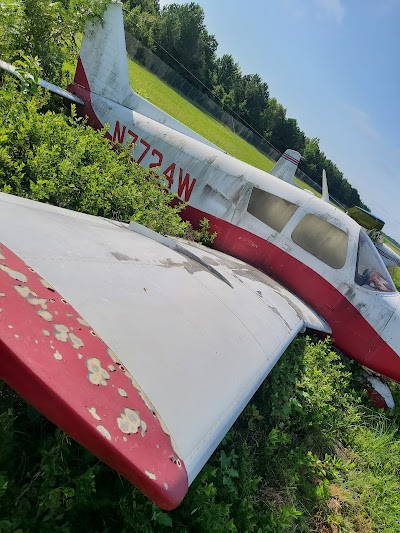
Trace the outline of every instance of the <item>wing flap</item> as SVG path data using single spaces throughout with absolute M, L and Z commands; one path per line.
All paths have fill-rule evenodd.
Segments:
M 307 324 L 305 306 L 302 313 L 279 285 L 246 264 L 200 246 L 168 238 L 154 239 L 131 230 L 125 225 L 0 193 L 0 241 L 37 272 L 60 294 L 98 335 L 131 376 L 134 387 L 153 411 L 153 404 L 164 433 L 172 435 L 171 444 L 177 457 L 181 458 L 190 484 L 293 338 Z M 86 440 L 64 424 L 63 408 L 56 417 L 40 406 L 43 412 L 80 442 L 133 482 L 160 506 L 171 508 L 179 503 L 186 473 L 170 483 L 177 488 L 175 493 L 161 485 L 162 497 L 151 492 L 155 480 L 150 478 L 137 481 L 110 456 L 99 452 L 93 440 Z M 143 412 L 123 398 L 123 405 L 109 406 L 111 415 L 103 425 L 111 437 L 111 443 L 118 452 L 126 436 L 119 426 L 116 413 L 126 408 Z M 84 357 L 86 367 L 78 373 L 91 395 L 104 389 L 87 381 L 90 371 L 88 359 L 99 358 L 95 349 Z M 45 391 L 59 396 L 66 406 L 73 399 L 74 389 L 60 387 L 55 380 Z M 52 334 L 53 349 L 61 354 L 66 345 L 62 336 L 78 335 L 68 323 L 58 337 Z M 36 333 L 31 330 L 26 335 L 26 354 L 35 345 Z M 50 356 L 52 365 L 61 362 L 36 348 L 35 353 L 43 361 Z M 54 329 L 59 320 L 55 316 L 48 325 L 43 319 L 43 329 Z M 125 389 L 113 383 L 114 374 L 110 375 L 107 390 Z M 69 359 L 60 367 L 74 375 L 80 367 L 68 369 Z M 31 397 L 19 383 L 17 390 L 31 402 Z M 22 305 L 19 294 L 11 291 L 16 306 Z M 130 457 L 133 470 L 144 466 L 135 464 L 137 453 Z M 111 397 L 103 401 L 104 410 L 116 400 Z M 90 402 L 86 399 L 80 407 L 86 415 Z M 163 456 L 169 466 L 171 452 L 166 450 Z M 142 452 L 154 462 L 150 445 L 150 451 Z M 2 337 L 7 333 L 3 315 Z M 12 373 L 8 373 L 8 380 L 13 387 Z M 24 302 L 24 310 L 35 307 Z M 23 362 L 25 351 L 18 353 Z M 76 354 L 75 364 L 82 363 Z M 160 480 L 161 475 L 149 469 Z

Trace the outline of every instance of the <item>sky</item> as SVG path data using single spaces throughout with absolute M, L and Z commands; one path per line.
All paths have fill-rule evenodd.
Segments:
M 337 165 L 351 185 L 359 191 L 361 198 L 375 214 L 386 221 L 384 231 L 400 242 L 400 29 L 400 0 L 246 0 L 197 0 L 204 10 L 206 27 L 219 43 L 216 55 L 231 54 L 240 66 L 243 74 L 259 74 L 268 85 L 270 96 L 276 98 L 287 110 L 287 116 L 295 118 L 307 137 L 319 137 L 321 150 Z M 161 7 L 173 2 L 167 0 L 159 0 Z M 187 0 L 174 0 L 180 5 Z

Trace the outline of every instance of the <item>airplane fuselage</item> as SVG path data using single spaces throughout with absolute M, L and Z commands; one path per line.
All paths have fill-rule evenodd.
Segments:
M 356 284 L 355 279 L 360 233 L 360 226 L 344 213 L 314 196 L 194 139 L 174 130 L 122 105 L 92 93 L 75 84 L 69 88 L 86 102 L 80 113 L 88 116 L 92 125 L 99 128 L 106 124 L 110 125 L 107 136 L 114 142 L 132 146 L 133 157 L 139 164 L 159 174 L 171 192 L 188 205 L 181 216 L 196 227 L 202 218 L 209 218 L 211 231 L 216 231 L 218 235 L 214 243 L 215 248 L 247 262 L 274 277 L 313 308 L 331 326 L 333 343 L 346 354 L 369 368 L 396 381 L 400 381 L 399 335 L 396 329 L 400 321 L 400 295 L 387 280 L 382 290 L 366 285 Z M 309 253 L 301 235 L 297 243 L 293 237 L 302 220 L 308 215 L 310 228 L 321 221 L 322 226 L 316 230 L 316 237 L 323 245 L 326 231 L 338 231 L 341 250 L 340 257 L 318 257 L 318 246 Z M 267 203 L 276 198 L 276 205 L 268 204 L 272 217 L 270 224 L 266 223 L 262 207 L 257 207 L 259 200 L 252 198 L 257 195 L 267 194 Z M 322 255 L 334 253 L 336 236 L 332 235 L 332 250 L 322 250 Z
M 348 355 L 373 370 L 400 382 L 400 335 L 397 331 L 400 318 L 400 298 L 376 249 L 358 223 L 339 210 L 309 193 L 224 153 L 205 139 L 132 91 L 130 86 L 121 6 L 114 5 L 107 9 L 103 26 L 88 26 L 83 39 L 74 82 L 69 89 L 85 102 L 76 109 L 83 116 L 87 116 L 92 126 L 99 128 L 109 125 L 107 136 L 111 141 L 132 146 L 132 157 L 141 165 L 159 175 L 170 191 L 188 205 L 181 216 L 196 226 L 203 217 L 209 218 L 211 230 L 218 233 L 214 247 L 241 259 L 273 276 L 307 303 L 330 324 L 334 344 Z

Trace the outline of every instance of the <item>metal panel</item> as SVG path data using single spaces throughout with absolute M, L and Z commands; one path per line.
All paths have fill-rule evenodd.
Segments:
M 125 225 L 1 194 L 0 223 L 0 240 L 43 276 L 80 313 L 124 364 L 153 403 L 170 432 L 184 461 L 191 482 L 294 336 L 305 326 L 300 302 L 296 305 L 288 297 L 289 293 L 255 269 L 216 252 L 211 252 L 202 247 L 178 243 L 187 253 L 181 253 L 128 229 Z M 309 310 L 309 321 L 314 314 Z M 211 269 L 201 263 L 208 262 Z

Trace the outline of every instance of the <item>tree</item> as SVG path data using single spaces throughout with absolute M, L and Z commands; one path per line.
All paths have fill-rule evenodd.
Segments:
M 77 48 L 75 38 L 76 34 L 83 31 L 85 21 L 88 17 L 101 15 L 110 0 L 80 0 L 79 4 L 74 0 L 64 0 L 60 3 L 47 0 L 17 0 L 13 2 L 0 4 L 0 53 L 2 58 L 9 62 L 14 62 L 19 56 L 19 51 L 40 58 L 44 77 L 57 84 L 65 84 L 67 80 L 63 80 L 64 73 L 63 68 L 65 61 L 75 62 L 77 54 Z
M 268 91 L 268 86 L 257 73 L 243 76 L 240 84 L 241 90 L 238 96 L 240 95 L 240 101 L 245 102 L 245 105 L 241 113 L 244 119 L 256 130 L 260 132 L 263 132 L 265 110 L 267 106 L 269 94 Z
M 215 53 L 217 46 L 217 42 L 214 36 L 209 34 L 204 24 L 204 10 L 197 4 L 193 2 L 184 5 L 170 4 L 162 10 L 155 33 L 156 40 L 160 45 L 157 50 L 158 55 L 195 85 L 199 85 L 198 80 L 205 84 L 209 84 L 215 69 Z M 189 77 L 187 70 L 194 75 Z M 171 56 L 179 62 L 174 61 Z

